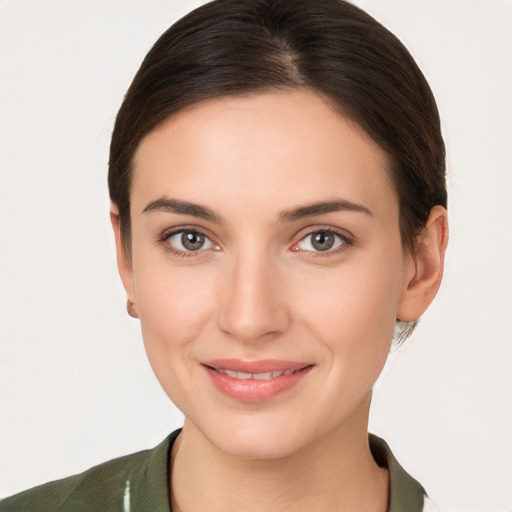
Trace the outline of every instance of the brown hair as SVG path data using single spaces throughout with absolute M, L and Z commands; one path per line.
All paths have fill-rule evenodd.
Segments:
M 142 139 L 160 123 L 184 107 L 200 101 L 220 96 L 253 93 L 286 88 L 308 88 L 326 97 L 366 131 L 387 152 L 391 164 L 389 172 L 399 200 L 400 230 L 404 247 L 414 251 L 416 237 L 425 225 L 432 207 L 436 205 L 446 206 L 445 167 L 445 151 L 436 104 L 429 85 L 408 51 L 395 36 L 364 11 L 343 0 L 215 0 L 196 9 L 171 26 L 158 40 L 148 53 L 128 90 L 117 116 L 110 147 L 109 180 L 110 197 L 119 209 L 123 239 L 128 255 L 130 251 L 130 188 L 134 155 Z

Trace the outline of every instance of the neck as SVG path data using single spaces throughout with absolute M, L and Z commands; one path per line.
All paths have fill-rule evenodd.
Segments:
M 387 471 L 377 466 L 371 454 L 368 443 L 367 427 L 370 396 L 366 404 L 350 418 L 335 430 L 327 433 L 288 456 L 275 459 L 246 459 L 223 452 L 209 442 L 193 424 L 186 421 L 182 432 L 173 447 L 171 481 L 172 512 L 189 512 L 206 509 L 210 512 L 255 511 L 280 512 L 290 510 L 297 512 L 316 510 L 339 512 L 357 510 L 361 512 L 383 512 L 387 510 L 389 481 Z

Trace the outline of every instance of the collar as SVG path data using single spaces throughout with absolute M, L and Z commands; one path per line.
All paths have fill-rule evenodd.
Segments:
M 377 464 L 381 467 L 385 467 L 389 470 L 390 482 L 388 512 L 421 512 L 423 508 L 426 492 L 419 482 L 406 472 L 396 459 L 387 443 L 382 439 L 370 433 L 369 438 L 370 449 Z
M 182 429 L 177 429 L 153 450 L 147 452 L 148 456 L 145 463 L 134 469 L 134 474 L 128 478 L 125 493 L 131 505 L 127 510 L 152 510 L 156 512 L 171 512 L 169 501 L 169 474 L 170 470 L 169 463 L 172 446 Z M 369 438 L 370 448 L 373 456 L 378 465 L 388 469 L 390 478 L 390 487 L 388 512 L 422 512 L 426 493 L 424 488 L 411 476 L 403 469 L 396 459 L 387 443 L 382 439 L 370 433 Z

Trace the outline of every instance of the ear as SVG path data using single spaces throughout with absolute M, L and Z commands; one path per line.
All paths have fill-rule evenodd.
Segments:
M 111 202 L 110 217 L 115 237 L 118 270 L 127 295 L 127 300 L 128 304 L 127 309 L 130 316 L 137 317 L 135 309 L 135 302 L 133 281 L 133 273 L 130 258 L 126 251 L 123 241 L 121 226 L 118 207 L 115 203 Z
M 418 238 L 415 253 L 410 255 L 409 267 L 407 273 L 397 311 L 397 319 L 407 322 L 415 321 L 423 314 L 435 297 L 439 289 L 443 274 L 445 253 L 448 241 L 448 223 L 446 210 L 441 206 L 434 206 L 431 211 L 426 226 Z

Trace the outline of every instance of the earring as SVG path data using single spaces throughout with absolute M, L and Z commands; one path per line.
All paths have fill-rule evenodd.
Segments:
M 138 315 L 137 315 L 135 303 L 128 299 L 126 305 L 127 311 L 130 317 L 134 318 L 138 318 Z

